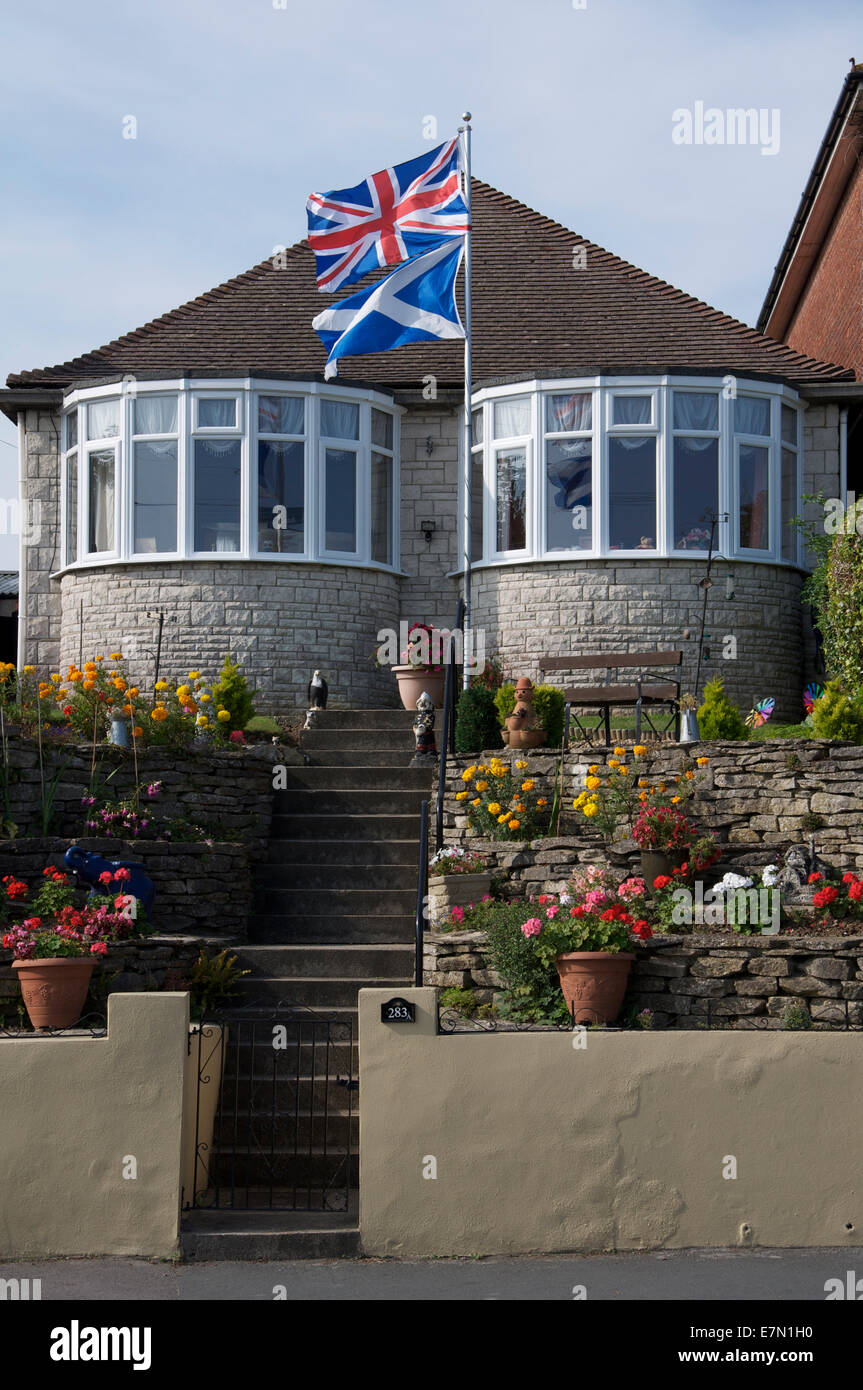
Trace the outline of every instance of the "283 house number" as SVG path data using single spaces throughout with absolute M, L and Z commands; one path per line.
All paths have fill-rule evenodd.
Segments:
M 381 1004 L 381 1022 L 415 1022 L 415 1004 L 400 998 L 395 998 Z

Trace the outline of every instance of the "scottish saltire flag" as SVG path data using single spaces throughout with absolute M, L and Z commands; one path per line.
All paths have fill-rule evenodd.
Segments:
M 323 310 L 312 322 L 329 353 L 324 375 L 327 380 L 337 375 L 339 357 L 383 352 L 411 342 L 465 337 L 455 300 L 455 281 L 464 251 L 464 237 L 454 243 L 449 241 L 391 272 L 386 278 Z
M 450 238 L 461 237 L 468 229 L 468 211 L 461 194 L 459 142 L 456 138 L 421 156 L 372 175 L 353 188 L 310 194 L 307 203 L 309 244 L 315 253 L 318 290 L 332 292 L 359 279 L 375 268 L 398 264 L 434 248 Z

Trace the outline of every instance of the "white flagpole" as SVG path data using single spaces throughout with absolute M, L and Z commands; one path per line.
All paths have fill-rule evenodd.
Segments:
M 468 665 L 471 615 L 471 446 L 472 442 L 471 403 L 472 362 L 471 351 L 471 232 L 469 226 L 465 238 L 464 275 L 464 321 L 465 335 L 464 368 L 463 523 L 464 614 L 462 627 L 464 648 L 463 685 L 466 690 L 469 683 Z M 462 117 L 465 124 L 458 129 L 463 138 L 465 185 L 464 196 L 470 224 L 471 203 L 471 112 L 465 111 Z

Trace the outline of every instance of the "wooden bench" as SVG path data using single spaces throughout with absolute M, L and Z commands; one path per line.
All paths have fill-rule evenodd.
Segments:
M 538 663 L 542 674 L 578 671 L 605 671 L 605 681 L 601 684 L 574 686 L 565 689 L 564 745 L 568 747 L 571 716 L 587 741 L 604 725 L 606 745 L 611 745 L 610 710 L 614 707 L 634 707 L 636 711 L 636 742 L 640 738 L 643 718 L 654 734 L 667 733 L 672 721 L 662 730 L 657 729 L 650 718 L 649 709 L 667 707 L 672 714 L 675 738 L 680 738 L 680 678 L 683 650 L 591 653 L 579 656 L 543 656 Z M 591 730 L 585 729 L 574 710 L 596 710 L 602 722 Z M 652 672 L 660 668 L 673 669 L 677 674 L 667 681 L 645 680 L 643 673 L 646 667 Z M 619 677 L 622 670 L 637 672 L 634 683 L 611 683 L 612 671 Z

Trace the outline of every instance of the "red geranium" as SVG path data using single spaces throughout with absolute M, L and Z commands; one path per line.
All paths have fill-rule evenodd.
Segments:
M 823 877 L 821 873 L 811 873 L 808 878 L 808 883 L 811 885 L 821 881 Z
M 819 909 L 828 906 L 835 901 L 838 896 L 838 890 L 835 886 L 827 885 L 813 896 L 813 905 Z M 819 874 L 818 878 L 822 877 Z
M 653 882 L 653 887 L 657 889 L 663 889 L 670 885 L 672 881 L 672 878 L 666 875 L 658 875 Z
M 856 879 L 848 887 L 848 896 L 850 900 L 856 903 L 861 901 L 863 897 L 863 881 Z

